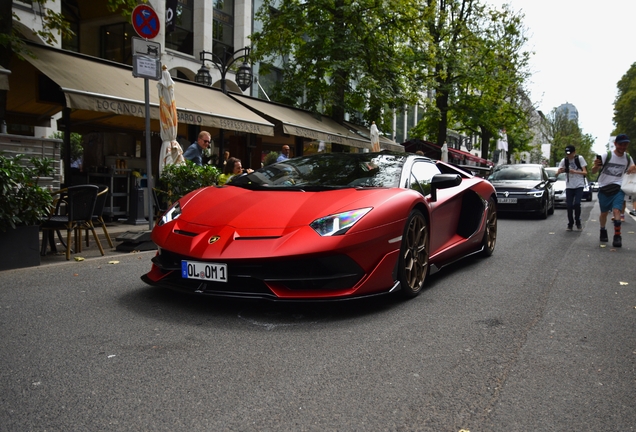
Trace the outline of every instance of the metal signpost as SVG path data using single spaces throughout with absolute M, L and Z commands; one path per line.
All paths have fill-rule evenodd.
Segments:
M 152 192 L 154 185 L 152 174 L 150 116 L 149 93 L 149 79 L 157 80 L 161 79 L 161 44 L 146 40 L 157 36 L 160 28 L 158 16 L 154 10 L 146 5 L 138 5 L 133 11 L 131 18 L 133 27 L 142 38 L 132 37 L 133 76 L 144 78 L 145 102 L 145 124 L 147 191 L 147 202 L 149 229 L 153 229 L 153 205 Z

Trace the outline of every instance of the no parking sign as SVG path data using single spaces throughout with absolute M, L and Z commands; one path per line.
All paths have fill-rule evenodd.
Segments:
M 160 23 L 159 18 L 154 9 L 147 5 L 139 5 L 134 8 L 131 16 L 132 24 L 135 30 L 140 37 L 147 39 L 151 39 L 157 36 L 160 30 Z

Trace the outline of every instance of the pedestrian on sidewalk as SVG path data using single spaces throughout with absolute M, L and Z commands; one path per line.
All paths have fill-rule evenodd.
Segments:
M 587 164 L 583 157 L 576 154 L 576 148 L 572 145 L 568 145 L 565 149 L 566 156 L 560 161 L 557 174 L 566 173 L 566 202 L 568 223 L 567 230 L 571 232 L 575 223 L 578 231 L 582 229 L 580 217 L 581 217 L 581 201 L 585 184 L 585 179 L 587 175 Z
M 614 233 L 612 246 L 617 247 L 622 247 L 621 226 L 621 212 L 623 208 L 624 198 L 624 194 L 621 188 L 622 178 L 625 173 L 632 173 L 636 172 L 636 167 L 631 157 L 626 151 L 630 141 L 627 135 L 623 134 L 618 134 L 614 141 L 615 149 L 607 154 L 597 155 L 592 170 L 593 174 L 599 172 L 598 181 L 599 186 L 598 199 L 601 213 L 599 218 L 600 226 L 600 242 L 608 242 L 608 234 L 606 228 L 607 216 L 611 210 L 613 214 Z

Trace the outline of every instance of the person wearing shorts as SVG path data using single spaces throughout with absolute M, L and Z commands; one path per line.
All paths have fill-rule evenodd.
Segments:
M 600 242 L 608 242 L 608 234 L 606 229 L 606 225 L 608 214 L 611 211 L 613 215 L 614 233 L 612 246 L 617 247 L 622 247 L 621 226 L 621 212 L 623 208 L 625 196 L 621 189 L 622 178 L 625 173 L 632 173 L 636 172 L 636 166 L 630 156 L 626 153 L 627 147 L 630 141 L 627 135 L 623 134 L 618 134 L 614 142 L 615 144 L 615 149 L 607 155 L 597 155 L 592 169 L 592 173 L 600 172 L 598 179 L 599 188 L 598 199 L 601 214 L 599 218 L 600 226 Z

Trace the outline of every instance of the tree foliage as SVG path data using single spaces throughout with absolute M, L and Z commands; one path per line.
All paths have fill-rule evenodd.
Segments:
M 557 166 L 560 161 L 565 157 L 565 147 L 569 145 L 575 146 L 577 154 L 582 155 L 590 167 L 595 156 L 592 150 L 594 140 L 592 136 L 588 134 L 584 134 L 577 121 L 568 119 L 567 112 L 555 108 L 546 118 L 545 125 L 545 137 L 551 145 L 549 166 Z
M 274 97 L 277 101 L 333 116 L 338 121 L 343 121 L 345 113 L 363 112 L 368 123 L 375 120 L 381 129 L 390 129 L 392 109 L 417 102 L 417 84 L 414 80 L 419 65 L 415 62 L 411 41 L 421 42 L 416 38 L 422 15 L 416 2 L 401 0 L 390 1 L 376 0 L 316 0 L 309 2 L 298 0 L 277 1 L 265 0 L 257 16 L 263 23 L 263 29 L 251 35 L 254 45 L 253 60 L 263 60 L 265 70 L 279 58 L 285 59 L 282 66 L 283 81 L 274 91 Z
M 49 214 L 52 197 L 49 191 L 38 184 L 40 177 L 46 177 L 54 174 L 53 159 L 32 157 L 28 161 L 25 155 L 19 154 L 13 157 L 0 153 L 0 231 L 4 232 L 22 225 L 37 225 Z
M 462 125 L 470 132 L 477 132 L 482 137 L 482 157 L 487 159 L 491 138 L 497 138 L 504 129 L 508 138 L 509 152 L 530 150 L 528 146 L 532 138 L 528 126 L 533 107 L 524 90 L 524 85 L 529 75 L 528 64 L 530 53 L 522 50 L 527 40 L 522 22 L 523 16 L 514 13 L 505 6 L 500 10 L 490 10 L 485 13 L 480 26 L 481 32 L 479 48 L 472 64 L 473 76 L 472 88 L 467 88 L 459 93 L 457 108 Z
M 391 127 L 392 110 L 418 103 L 426 113 L 421 123 L 411 131 L 411 136 L 427 137 L 443 144 L 448 128 L 471 133 L 480 133 L 487 143 L 505 126 L 522 145 L 529 140 L 526 113 L 528 108 L 520 104 L 520 94 L 527 75 L 525 71 L 530 54 L 521 50 L 526 39 L 523 33 L 522 17 L 505 7 L 500 10 L 489 9 L 477 0 L 427 0 L 422 2 L 369 0 L 316 0 L 311 2 L 266 0 L 257 16 L 263 23 L 263 30 L 253 34 L 254 58 L 273 64 L 278 56 L 284 59 L 282 67 L 283 79 L 276 91 L 276 99 L 281 102 L 324 113 L 342 122 L 345 113 L 363 112 L 368 124 L 374 119 L 384 131 Z
M 218 180 L 220 173 L 219 169 L 215 166 L 210 164 L 198 165 L 187 159 L 185 164 L 169 164 L 164 167 L 160 177 L 156 191 L 159 198 L 166 203 L 171 204 L 180 198 L 191 192 L 200 188 L 216 184 Z
M 75 132 L 71 132 L 70 137 L 70 160 L 72 161 L 82 159 L 84 155 L 84 149 L 82 143 L 82 135 Z M 64 133 L 61 131 L 57 131 L 49 137 L 62 140 L 64 139 Z M 66 146 L 62 145 L 61 148 L 61 159 L 64 160 L 65 158 Z
M 634 63 L 620 80 L 617 84 L 618 91 L 616 99 L 614 103 L 614 115 L 613 120 L 616 127 L 614 131 L 614 135 L 621 133 L 627 134 L 632 141 L 629 145 L 628 152 L 632 155 L 636 155 L 636 63 Z
M 523 86 L 528 76 L 527 67 L 530 53 L 522 51 L 526 41 L 521 14 L 514 13 L 506 6 L 499 10 L 485 7 L 476 0 L 429 1 L 429 7 L 437 7 L 438 11 L 426 24 L 433 43 L 430 73 L 435 86 L 435 110 L 429 110 L 425 120 L 429 135 L 441 145 L 446 141 L 446 132 L 449 128 L 459 130 L 468 134 L 479 134 L 482 140 L 482 157 L 488 158 L 491 138 L 497 138 L 502 130 L 507 130 L 509 145 L 519 148 L 525 146 L 531 139 L 528 133 L 528 112 L 532 105 L 526 101 Z

